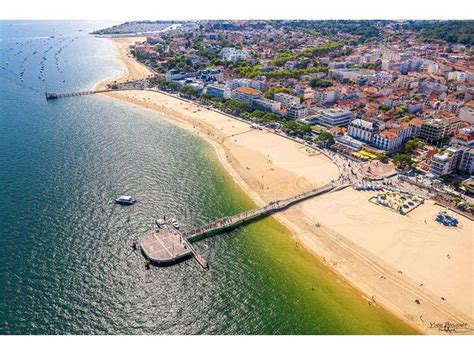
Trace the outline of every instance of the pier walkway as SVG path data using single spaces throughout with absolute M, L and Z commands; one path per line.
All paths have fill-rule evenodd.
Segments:
M 112 85 L 105 89 L 97 90 L 81 91 L 65 93 L 61 93 L 45 92 L 46 100 L 51 100 L 63 98 L 81 96 L 97 94 L 102 93 L 119 91 L 142 90 L 150 90 L 148 82 L 139 80 L 137 81 L 130 81 L 122 83 Z
M 162 227 L 146 233 L 140 240 L 140 248 L 144 256 L 152 263 L 158 265 L 169 265 L 174 264 L 193 256 L 200 265 L 204 268 L 208 268 L 208 263 L 195 249 L 191 243 L 200 239 L 226 231 L 256 219 L 264 217 L 285 209 L 297 203 L 313 197 L 319 195 L 346 187 L 338 182 L 332 182 L 321 187 L 292 197 L 284 200 L 274 201 L 263 207 L 257 208 L 235 215 L 222 218 L 203 226 L 194 229 L 188 232 L 179 232 L 167 219 Z
M 103 90 L 99 90 L 83 91 L 79 92 L 61 93 L 57 93 L 45 92 L 46 100 L 50 100 L 55 99 L 68 97 L 81 96 L 89 95 L 106 92 L 115 91 L 117 90 L 109 89 L 105 89 Z

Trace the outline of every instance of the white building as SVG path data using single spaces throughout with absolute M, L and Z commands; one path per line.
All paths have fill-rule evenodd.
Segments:
M 308 115 L 307 107 L 299 104 L 293 104 L 295 105 L 290 105 L 287 109 L 286 118 L 291 120 L 295 120 L 303 118 Z
M 339 89 L 327 88 L 329 89 L 324 89 L 318 90 L 314 92 L 313 101 L 315 104 L 320 105 L 336 103 L 339 100 L 341 92 Z
M 226 86 L 231 90 L 233 90 L 239 87 L 249 87 L 257 90 L 264 91 L 266 84 L 262 81 L 258 80 L 254 80 L 242 78 L 237 78 L 239 79 L 234 79 L 226 83 Z
M 300 98 L 295 96 L 284 93 L 278 93 L 274 95 L 274 100 L 281 103 L 283 107 L 287 108 L 288 107 L 292 105 L 295 105 L 300 104 Z
M 215 84 L 210 84 L 206 86 L 206 94 L 207 94 L 213 97 L 216 97 L 224 99 L 229 99 L 231 95 L 231 91 L 223 85 Z
M 320 124 L 331 127 L 336 126 L 346 126 L 353 120 L 353 115 L 351 111 L 346 110 L 339 108 L 332 108 L 328 109 L 324 109 L 317 112 L 318 116 L 318 120 Z
M 356 119 L 351 121 L 348 127 L 348 135 L 356 139 L 366 142 L 371 142 L 375 134 L 378 130 L 378 125 L 373 122 L 368 121 L 360 119 Z
M 474 80 L 474 75 L 473 73 L 458 71 L 451 71 L 453 72 L 449 72 L 447 78 L 448 80 L 459 81 L 464 82 L 462 81 L 467 81 Z
M 239 101 L 246 102 L 250 104 L 252 104 L 254 100 L 259 99 L 261 96 L 261 92 L 255 89 L 247 87 L 238 87 L 231 92 L 231 98 Z
M 250 54 L 247 50 L 243 50 L 237 49 L 233 47 L 224 47 L 219 53 L 221 58 L 227 61 L 231 61 L 233 62 L 239 60 L 239 59 L 244 60 L 248 58 L 249 58 Z
M 281 103 L 276 101 L 263 98 L 259 98 L 261 99 L 257 99 L 253 100 L 252 104 L 254 109 L 258 109 L 264 111 L 270 111 L 276 114 L 280 114 L 282 106 Z
M 462 156 L 462 151 L 454 148 L 455 147 L 450 147 L 442 153 L 435 154 L 432 159 L 430 170 L 430 172 L 437 176 L 449 175 L 455 171 L 459 165 L 460 159 Z
M 470 124 L 474 124 L 474 108 L 470 106 L 465 106 L 459 109 L 459 118 L 463 121 L 469 122 Z
M 396 151 L 403 143 L 403 137 L 397 133 L 390 130 L 385 130 L 375 134 L 372 141 L 372 145 L 380 149 L 385 150 L 391 152 Z

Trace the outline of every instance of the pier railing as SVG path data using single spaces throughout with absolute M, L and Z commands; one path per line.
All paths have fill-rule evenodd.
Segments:
M 45 92 L 46 100 L 50 100 L 55 99 L 68 97 L 81 96 L 90 95 L 100 93 L 115 91 L 119 91 L 116 89 L 105 89 L 103 90 L 97 90 L 85 91 L 77 92 L 63 93 L 59 93 Z
M 294 204 L 304 200 L 332 190 L 341 185 L 337 183 L 333 182 L 321 187 L 289 198 L 284 200 L 274 201 L 265 206 L 251 210 L 235 215 L 219 219 L 213 222 L 190 231 L 183 234 L 183 237 L 189 240 L 195 239 L 199 237 L 214 233 L 224 229 L 229 229 L 242 223 L 262 216 L 266 216 L 285 209 Z

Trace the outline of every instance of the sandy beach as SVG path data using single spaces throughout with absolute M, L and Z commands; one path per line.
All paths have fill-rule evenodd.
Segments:
M 386 208 L 368 202 L 373 193 L 356 191 L 348 188 L 311 199 L 274 216 L 289 229 L 296 244 L 307 249 L 361 293 L 371 305 L 387 309 L 423 333 L 430 334 L 447 334 L 436 324 L 448 322 L 465 325 L 455 327 L 458 333 L 473 332 L 474 325 L 473 294 L 473 222 L 457 214 L 461 227 L 452 229 L 440 225 L 433 219 L 442 208 L 429 200 L 404 217 Z M 102 95 L 157 111 L 157 119 L 165 119 L 203 138 L 214 147 L 218 159 L 243 190 L 259 205 L 303 192 L 322 185 L 338 177 L 338 167 L 324 155 L 285 138 L 265 131 L 253 129 L 247 124 L 191 103 L 161 93 L 146 91 L 122 91 Z M 117 53 L 127 72 L 124 77 L 110 80 L 135 80 L 151 75 L 149 70 L 129 56 L 128 46 L 141 38 L 113 39 L 117 46 Z M 107 83 L 100 82 L 101 88 Z

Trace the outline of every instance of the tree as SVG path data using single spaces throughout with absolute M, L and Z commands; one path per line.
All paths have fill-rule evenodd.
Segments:
M 322 88 L 329 87 L 333 85 L 331 81 L 318 78 L 317 78 L 310 80 L 310 84 L 312 88 Z
M 318 137 L 318 140 L 322 142 L 329 141 L 334 141 L 334 136 L 329 132 L 323 131 L 325 132 L 321 132 Z
M 421 140 L 415 139 L 410 139 L 403 145 L 402 150 L 405 153 L 409 153 L 424 146 L 424 144 Z
M 265 114 L 266 113 L 260 110 L 255 110 L 251 113 L 251 117 L 253 117 L 262 118 Z
M 279 117 L 277 115 L 273 113 L 268 112 L 263 115 L 263 119 L 266 120 L 274 121 L 278 120 Z
M 190 87 L 184 86 L 179 89 L 180 93 L 181 93 L 186 96 L 197 96 L 197 92 L 194 88 Z
M 234 113 L 241 114 L 245 112 L 251 112 L 251 105 L 245 102 L 240 101 L 232 99 L 228 100 L 224 103 L 224 108 L 229 111 Z
M 396 154 L 392 159 L 394 164 L 399 168 L 405 168 L 410 167 L 414 164 L 413 163 L 411 156 L 407 154 Z
M 278 93 L 290 93 L 290 90 L 287 88 L 280 86 L 276 86 L 278 87 L 272 87 L 265 91 L 263 95 L 265 98 L 273 100 L 274 99 L 274 95 Z

